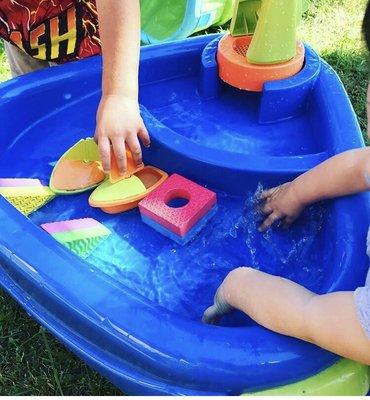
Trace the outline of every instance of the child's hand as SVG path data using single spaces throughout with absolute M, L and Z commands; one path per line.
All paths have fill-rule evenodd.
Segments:
M 146 128 L 140 115 L 138 103 L 136 100 L 120 95 L 108 95 L 102 97 L 97 114 L 97 122 L 95 134 L 95 140 L 97 141 L 104 171 L 109 173 L 111 162 L 111 144 L 113 148 L 119 170 L 123 175 L 126 170 L 127 164 L 126 158 L 125 141 L 132 152 L 134 159 L 139 166 L 142 162 L 142 155 L 141 148 L 138 137 L 147 148 L 150 144 L 150 139 Z
M 284 227 L 288 227 L 296 220 L 306 206 L 299 199 L 294 182 L 289 182 L 279 186 L 265 191 L 260 195 L 261 206 L 261 210 L 266 217 L 259 229 L 262 232 L 270 228 L 273 224 L 279 220 L 283 220 Z
M 217 291 L 214 300 L 214 304 L 206 309 L 203 315 L 202 319 L 202 323 L 214 325 L 218 324 L 221 318 L 226 314 L 230 313 L 234 308 L 229 304 L 225 298 L 223 291 L 223 286 L 221 285 Z
M 214 304 L 206 309 L 202 318 L 202 323 L 215 325 L 219 323 L 220 319 L 225 315 L 236 309 L 240 309 L 240 307 L 243 303 L 240 298 L 240 295 L 243 295 L 244 291 L 245 279 L 248 279 L 251 268 L 240 267 L 242 268 L 237 268 L 229 272 L 222 283 L 219 287 L 214 297 Z

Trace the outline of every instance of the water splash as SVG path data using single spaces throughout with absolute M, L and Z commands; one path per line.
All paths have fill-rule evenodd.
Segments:
M 308 209 L 297 223 L 288 231 L 274 228 L 261 235 L 257 229 L 261 221 L 256 199 L 263 188 L 259 186 L 255 192 L 251 193 L 245 198 L 229 196 L 223 193 L 218 193 L 218 212 L 197 237 L 184 247 L 177 244 L 142 223 L 138 212 L 134 211 L 116 216 L 104 214 L 98 210 L 93 210 L 85 203 L 87 195 L 76 196 L 73 202 L 68 198 L 62 196 L 32 216 L 36 224 L 69 218 L 92 217 L 106 225 L 113 233 L 108 239 L 101 244 L 87 260 L 87 268 L 101 271 L 161 306 L 187 317 L 199 320 L 204 310 L 211 302 L 216 289 L 228 273 L 237 266 L 250 266 L 271 273 L 292 279 L 314 290 L 319 289 L 325 274 L 325 259 L 330 258 L 330 251 L 325 251 L 324 232 L 325 210 L 323 206 L 315 206 Z

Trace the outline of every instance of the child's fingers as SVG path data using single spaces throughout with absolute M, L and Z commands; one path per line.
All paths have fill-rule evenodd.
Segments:
M 273 208 L 269 202 L 265 202 L 263 205 L 262 204 L 260 208 L 261 212 L 265 215 L 268 215 L 272 213 L 273 212 Z
M 98 146 L 103 168 L 103 169 L 107 174 L 110 170 L 111 160 L 110 147 L 110 143 L 108 138 L 106 137 L 101 137 L 98 141 Z
M 93 138 L 96 144 L 97 142 L 97 145 L 99 141 L 98 138 L 99 137 L 98 132 L 99 131 L 95 130 L 94 137 Z
M 138 130 L 138 135 L 141 141 L 145 147 L 149 147 L 151 142 L 149 134 L 144 124 L 143 124 L 139 131 Z
M 124 141 L 122 137 L 119 137 L 112 139 L 112 143 L 113 149 L 117 164 L 119 172 L 123 175 L 126 171 L 127 167 L 126 152 Z
M 281 219 L 281 215 L 279 213 L 275 212 L 271 213 L 260 226 L 259 229 L 260 232 L 263 232 L 267 230 L 276 222 Z
M 220 316 L 218 313 L 217 307 L 214 305 L 206 309 L 203 315 L 202 320 L 203 323 L 206 324 L 216 325 L 219 321 L 220 320 Z
M 133 158 L 135 162 L 138 166 L 142 164 L 142 153 L 140 144 L 137 136 L 135 135 L 129 135 L 131 136 L 127 137 L 126 142 L 131 151 Z
M 290 228 L 293 223 L 294 223 L 295 219 L 295 218 L 290 217 L 286 217 L 284 221 L 283 228 L 286 229 Z
M 259 195 L 258 199 L 261 201 L 263 201 L 267 199 L 275 192 L 277 188 L 275 187 L 267 190 L 265 190 Z

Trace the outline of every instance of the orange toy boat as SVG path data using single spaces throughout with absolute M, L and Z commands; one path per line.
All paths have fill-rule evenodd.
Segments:
M 95 188 L 99 183 L 103 182 L 106 177 L 101 165 L 98 148 L 96 144 L 92 138 L 88 138 L 80 141 L 70 148 L 61 158 L 54 167 L 50 180 L 50 188 L 54 193 L 63 194 L 74 194 Z
M 103 183 L 97 188 L 94 190 L 89 199 L 90 206 L 100 208 L 106 213 L 113 214 L 124 212 L 132 209 L 138 206 L 138 203 L 152 191 L 164 182 L 168 176 L 165 172 L 157 168 L 151 166 L 147 166 L 133 174 L 130 178 L 122 179 L 116 183 L 112 183 L 108 180 Z

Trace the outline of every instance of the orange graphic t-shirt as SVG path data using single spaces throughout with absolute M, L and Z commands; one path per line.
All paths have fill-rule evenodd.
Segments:
M 0 0 L 0 37 L 16 46 L 36 59 L 61 63 L 84 58 L 101 53 L 100 41 L 98 30 L 98 18 L 95 0 Z

